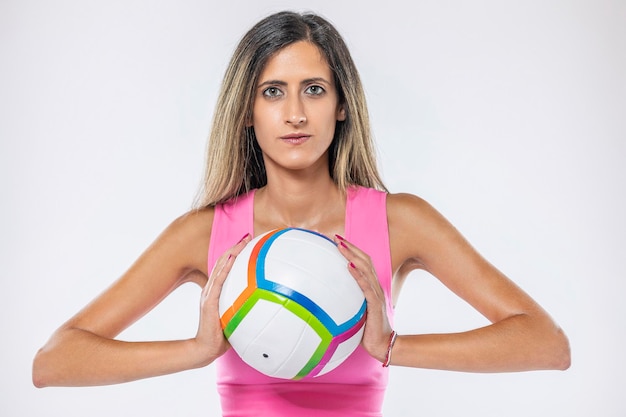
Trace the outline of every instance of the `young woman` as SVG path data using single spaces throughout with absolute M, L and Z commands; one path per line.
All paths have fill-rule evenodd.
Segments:
M 483 259 L 437 211 L 416 195 L 387 193 L 377 171 L 364 96 L 357 72 L 342 38 L 328 22 L 318 16 L 281 12 L 259 22 L 243 37 L 227 69 L 217 107 L 209 144 L 206 177 L 197 208 L 174 221 L 118 281 L 57 330 L 35 357 L 32 377 L 36 386 L 113 384 L 205 366 L 215 361 L 218 367 L 218 384 L 224 415 L 313 415 L 380 416 L 389 365 L 480 372 L 516 371 L 538 369 L 567 369 L 570 359 L 567 338 L 541 307 L 493 266 Z M 340 367 L 318 378 L 295 382 L 269 378 L 246 366 L 229 347 L 220 327 L 217 306 L 220 290 L 233 261 L 254 235 L 285 226 L 308 228 L 334 238 L 348 268 L 367 299 L 367 321 L 361 346 Z M 462 333 L 444 334 L 397 335 L 392 329 L 394 303 L 410 270 L 425 269 L 488 318 L 492 325 Z M 129 343 L 114 338 L 182 284 L 191 281 L 203 287 L 197 336 L 187 340 Z

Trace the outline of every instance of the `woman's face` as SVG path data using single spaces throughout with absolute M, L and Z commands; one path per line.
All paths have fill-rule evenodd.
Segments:
M 345 111 L 339 103 L 333 75 L 325 59 L 316 46 L 308 42 L 300 41 L 284 48 L 270 58 L 260 75 L 256 89 L 253 107 L 252 124 L 260 147 L 263 152 L 266 170 L 270 176 L 276 169 L 299 170 L 322 168 L 328 173 L 328 149 L 333 139 L 337 121 L 345 120 Z

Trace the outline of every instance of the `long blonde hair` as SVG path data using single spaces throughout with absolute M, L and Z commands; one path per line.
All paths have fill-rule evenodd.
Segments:
M 365 97 L 358 72 L 345 43 L 335 28 L 322 17 L 312 14 L 300 14 L 292 12 L 280 12 L 264 18 L 245 34 L 236 49 L 225 73 L 217 103 L 207 149 L 206 169 L 203 184 L 194 204 L 198 208 L 212 206 L 264 185 L 267 181 L 263 158 L 252 127 L 247 126 L 252 118 L 254 94 L 259 77 L 268 59 L 284 47 L 299 41 L 308 41 L 317 46 L 325 58 L 332 71 L 340 102 L 346 113 L 346 120 L 337 123 L 333 140 L 329 152 L 329 163 L 330 175 L 342 191 L 353 184 L 387 191 L 378 172 Z

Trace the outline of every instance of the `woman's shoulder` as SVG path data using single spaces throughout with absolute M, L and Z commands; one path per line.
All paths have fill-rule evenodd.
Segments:
M 428 216 L 434 214 L 436 211 L 426 200 L 416 195 L 408 193 L 387 193 L 387 211 L 391 219 L 396 219 L 400 220 L 409 218 Z
M 392 236 L 401 237 L 404 239 L 426 241 L 426 239 L 444 233 L 453 227 L 442 214 L 423 198 L 413 194 L 407 193 L 399 193 L 393 194 L 391 193 L 387 195 L 387 214 L 390 232 Z
M 191 210 L 181 215 L 175 219 L 167 226 L 147 251 L 156 255 L 160 262 L 169 265 L 176 270 L 176 275 L 185 270 L 184 281 L 194 281 L 201 285 L 204 281 L 207 270 L 207 253 L 210 242 L 214 211 L 213 207 Z M 202 274 L 190 274 L 189 271 L 198 271 Z
M 177 253 L 189 253 L 196 252 L 196 247 L 207 247 L 210 240 L 214 213 L 214 209 L 212 208 L 193 209 L 179 216 L 169 223 L 154 242 L 153 246 L 166 248 Z
M 186 235 L 194 236 L 210 234 L 212 226 L 215 211 L 214 207 L 207 207 L 203 208 L 189 210 L 172 221 L 166 230 L 170 232 L 181 236 Z

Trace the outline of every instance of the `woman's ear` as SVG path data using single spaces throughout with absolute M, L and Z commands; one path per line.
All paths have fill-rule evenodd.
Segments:
M 338 107 L 337 114 L 337 121 L 345 121 L 346 119 L 346 115 L 345 106 L 342 104 L 341 103 Z

